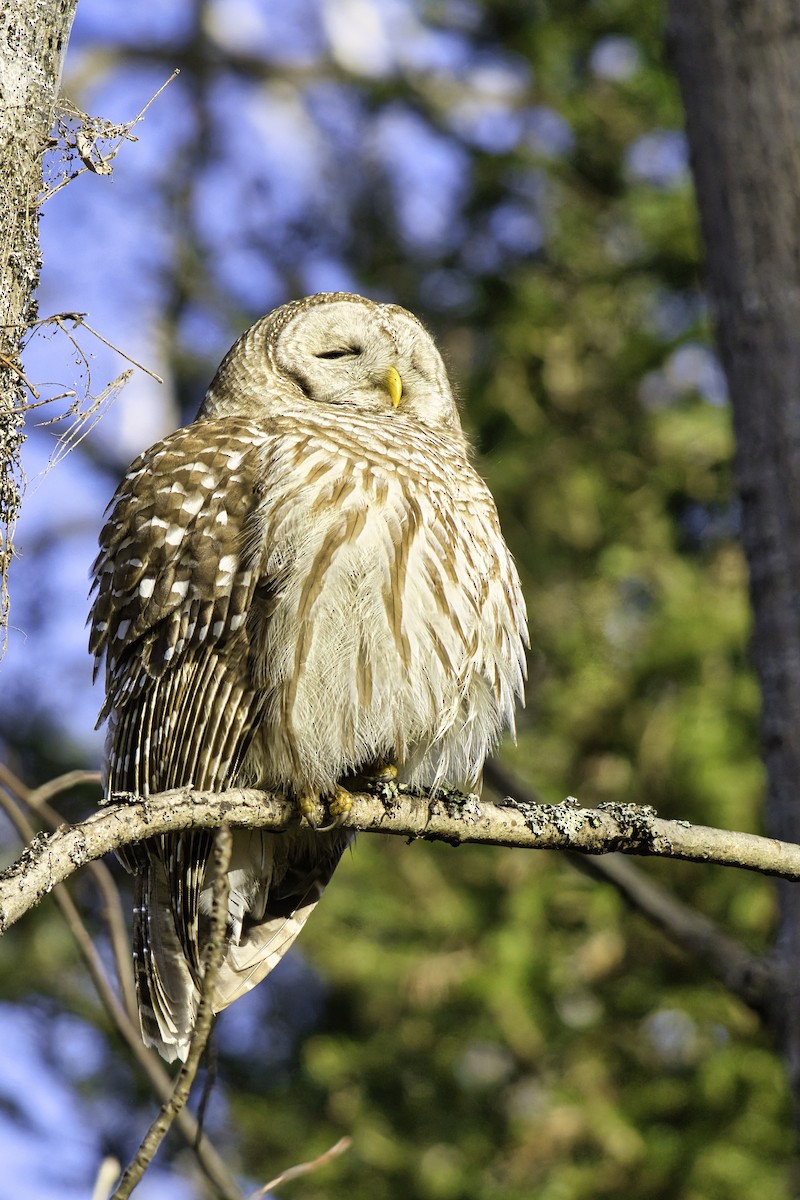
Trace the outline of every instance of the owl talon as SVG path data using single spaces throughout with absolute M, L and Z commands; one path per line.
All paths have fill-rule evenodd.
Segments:
M 336 790 L 335 795 L 328 801 L 328 810 L 331 816 L 344 816 L 352 809 L 352 796 L 350 792 L 339 785 Z
M 352 795 L 344 787 L 338 786 L 334 795 L 326 801 L 327 810 L 331 820 L 326 824 L 318 828 L 320 832 L 328 831 L 339 827 L 346 816 L 352 808 Z
M 337 828 L 352 807 L 352 795 L 344 787 L 338 786 L 334 795 L 329 798 L 323 798 L 322 802 L 330 819 L 324 824 L 319 824 L 317 819 L 318 809 L 321 798 L 313 793 L 303 793 L 298 802 L 301 813 L 311 828 L 318 832 L 324 832 Z
M 319 795 L 309 792 L 305 792 L 298 798 L 298 806 L 302 816 L 310 827 L 315 830 L 319 828 L 317 817 L 317 811 L 319 803 Z
M 398 774 L 398 769 L 396 765 L 390 762 L 377 761 L 365 775 L 365 779 L 381 783 L 386 783 L 396 781 Z

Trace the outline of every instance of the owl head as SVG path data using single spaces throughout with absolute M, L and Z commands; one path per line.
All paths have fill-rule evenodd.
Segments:
M 430 428 L 461 434 L 456 403 L 444 364 L 430 334 L 413 314 L 396 305 L 378 303 L 350 293 L 321 293 L 283 305 L 260 319 L 237 340 L 222 362 L 206 394 L 198 416 L 265 415 L 283 412 L 288 401 L 330 407 L 332 413 L 349 409 L 381 415 L 387 419 L 413 420 Z

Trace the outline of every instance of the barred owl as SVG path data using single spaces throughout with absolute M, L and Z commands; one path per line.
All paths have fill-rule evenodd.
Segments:
M 279 307 L 244 333 L 223 360 L 194 422 L 154 445 L 133 463 L 110 504 L 94 568 L 91 651 L 106 663 L 106 792 L 143 795 L 185 785 L 204 790 L 253 785 L 292 797 L 308 817 L 319 799 L 346 808 L 347 786 L 382 773 L 413 785 L 478 787 L 484 761 L 505 728 L 513 731 L 515 704 L 522 698 L 527 635 L 518 575 L 500 531 L 493 498 L 472 465 L 444 364 L 430 336 L 414 316 L 397 306 L 340 293 L 318 295 Z M 203 940 L 210 914 L 210 832 L 199 829 L 128 846 L 122 859 L 135 875 L 134 960 L 143 1038 L 169 1060 L 186 1057 L 198 1001 Z M 302 822 L 284 833 L 236 830 L 231 865 L 226 955 L 213 1002 L 217 1012 L 262 980 L 287 951 L 318 901 L 350 838 L 344 829 Z

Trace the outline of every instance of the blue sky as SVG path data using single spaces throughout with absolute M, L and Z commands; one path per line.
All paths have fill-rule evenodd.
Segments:
M 473 47 L 468 35 L 478 11 L 470 4 L 456 5 L 450 29 L 429 28 L 412 0 L 353 0 L 270 7 L 247 0 L 218 0 L 210 9 L 207 33 L 224 50 L 262 54 L 277 73 L 258 82 L 223 70 L 207 90 L 212 149 L 194 178 L 189 212 L 203 256 L 204 279 L 180 314 L 178 340 L 207 360 L 207 378 L 242 326 L 291 295 L 287 274 L 305 291 L 361 288 L 342 251 L 352 234 L 352 208 L 367 171 L 386 180 L 395 228 L 418 267 L 431 306 L 468 305 L 471 271 L 496 270 L 507 256 L 518 259 L 540 250 L 545 232 L 535 208 L 536 180 L 512 189 L 481 230 L 468 232 L 461 212 L 471 182 L 470 146 L 501 153 L 527 139 L 539 154 L 561 156 L 572 147 L 569 126 L 556 112 L 531 103 L 532 71 L 522 60 Z M 111 178 L 86 172 L 46 202 L 40 231 L 45 265 L 39 297 L 41 314 L 79 310 L 105 338 L 164 379 L 163 386 L 138 369 L 86 437 L 121 473 L 128 460 L 182 422 L 160 330 L 183 231 L 175 209 L 173 176 L 197 133 L 190 81 L 180 76 L 160 95 L 117 156 Z M 48 471 L 66 423 L 42 427 L 33 420 L 24 457 L 28 488 L 16 538 L 19 556 L 11 575 L 13 604 L 0 703 L 0 740 L 5 720 L 44 720 L 62 733 L 77 755 L 96 765 L 102 742 L 92 727 L 100 702 L 85 649 L 88 574 L 104 509 L 118 478 L 79 446 Z M 85 110 L 117 123 L 130 120 L 169 76 L 168 61 L 128 63 L 104 52 L 129 45 L 168 47 L 185 34 L 191 6 L 178 0 L 121 14 L 110 0 L 80 0 L 63 85 Z M 91 380 L 66 334 L 49 328 L 31 337 L 25 369 L 44 395 L 97 395 L 130 364 L 80 328 L 73 335 L 89 365 Z M 447 92 L 446 121 L 436 130 L 409 104 L 399 99 L 370 114 L 357 91 L 340 80 L 343 67 L 355 82 L 386 74 Z M 464 267 L 441 271 L 440 259 L 459 252 Z M 68 407 L 69 399 L 54 403 L 43 415 Z
M 274 70 L 255 78 L 222 69 L 206 92 L 205 153 L 198 158 L 198 114 L 189 77 L 181 76 L 162 93 L 116 158 L 112 177 L 85 173 L 46 202 L 41 227 L 44 268 L 39 300 L 41 314 L 81 311 L 102 335 L 164 379 L 163 385 L 138 369 L 79 446 L 51 465 L 68 424 L 37 424 L 50 410 L 33 414 L 24 455 L 27 485 L 11 579 L 12 605 L 7 654 L 0 667 L 0 757 L 5 727 L 45 722 L 84 766 L 98 766 L 103 735 L 93 730 L 101 689 L 92 687 L 85 628 L 89 572 L 105 507 L 128 460 L 183 420 L 162 329 L 189 220 L 201 254 L 193 289 L 177 320 L 177 342 L 206 363 L 206 379 L 243 325 L 300 290 L 362 289 L 348 252 L 366 179 L 384 184 L 387 226 L 412 261 L 429 308 L 468 315 L 474 276 L 540 253 L 547 240 L 546 166 L 569 154 L 575 139 L 565 116 L 536 102 L 532 69 L 523 59 L 476 47 L 471 38 L 480 10 L 467 0 L 443 6 L 449 23 L 436 29 L 426 22 L 422 0 L 303 0 L 286 6 L 247 0 L 215 0 L 204 33 L 222 52 L 259 57 Z M 101 1036 L 71 1016 L 38 1021 L 35 1014 L 0 1003 L 0 1200 L 31 1200 L 86 1198 L 103 1151 L 103 1134 L 131 1114 L 93 1107 L 80 1086 L 104 1055 Z M 124 7 L 115 0 L 80 0 L 66 67 L 64 88 L 85 110 L 113 121 L 129 121 L 170 74 L 170 47 L 178 46 L 192 22 L 189 0 Z M 83 330 L 74 331 L 80 351 L 65 333 L 50 328 L 30 339 L 25 370 L 45 395 L 98 396 L 130 364 Z M 694 386 L 715 404 L 726 398 L 715 358 L 705 347 L 682 347 L 643 383 L 643 403 L 668 404 Z M 678 130 L 654 130 L 630 145 L 625 166 L 632 182 L 656 188 L 682 186 L 686 179 L 686 145 Z M 481 228 L 471 226 L 464 211 L 473 175 L 472 151 L 501 155 L 521 146 L 530 154 L 530 168 L 514 179 Z M 610 83 L 629 80 L 641 65 L 638 48 L 626 38 L 608 37 L 595 46 L 588 69 Z M 267 1000 L 238 1003 L 223 1035 L 246 1045 Z M 188 1200 L 194 1189 L 156 1171 L 136 1194 L 144 1200 Z M 666 295 L 647 318 L 664 329 L 665 341 L 697 316 Z M 397 98 L 371 111 L 357 85 L 379 77 L 398 81 Z M 440 106 L 436 128 L 421 115 L 413 95 L 420 88 Z M 124 46 L 161 51 L 161 58 L 124 61 Z M 193 193 L 184 208 L 179 193 L 189 177 Z

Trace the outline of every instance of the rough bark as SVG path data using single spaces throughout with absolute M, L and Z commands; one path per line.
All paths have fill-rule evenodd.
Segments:
M 23 439 L 24 405 L 29 400 L 20 371 L 20 349 L 25 330 L 36 317 L 35 292 L 39 278 L 38 202 L 42 186 L 42 160 L 52 125 L 65 51 L 77 0 L 0 0 L 0 655 L 3 647 L 8 605 L 7 573 L 12 553 L 13 530 L 20 499 L 19 454 Z
M 754 623 L 753 648 L 762 691 L 762 742 L 769 780 L 765 822 L 770 835 L 785 841 L 800 842 L 800 207 L 800 10 L 794 0 L 669 0 L 669 38 L 683 96 L 701 221 L 707 250 L 708 283 L 715 312 L 719 346 L 730 389 L 737 445 L 736 476 L 741 502 L 743 541 L 749 564 Z M 783 983 L 770 1010 L 800 1111 L 800 889 L 786 882 L 780 885 L 780 917 L 774 955 Z
M 338 820 L 343 829 L 459 844 L 475 843 L 532 849 L 567 850 L 595 856 L 614 852 L 731 866 L 800 882 L 800 846 L 752 835 L 659 818 L 652 808 L 628 804 L 607 804 L 597 809 L 582 808 L 572 796 L 556 805 L 532 805 L 510 801 L 502 805 L 452 792 L 434 798 L 387 784 L 380 795 L 353 794 L 351 809 Z M 18 860 L 0 875 L 0 934 L 79 867 L 129 843 L 190 828 L 243 827 L 283 830 L 298 822 L 297 806 L 286 798 L 252 789 L 231 789 L 217 794 L 181 788 L 142 799 L 133 796 L 120 803 L 104 805 L 80 824 L 37 837 Z M 320 823 L 329 818 L 322 804 L 318 813 Z

